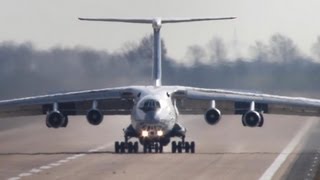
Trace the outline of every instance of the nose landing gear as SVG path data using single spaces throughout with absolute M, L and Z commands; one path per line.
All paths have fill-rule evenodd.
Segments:
M 143 152 L 146 153 L 152 153 L 152 151 L 153 149 L 155 153 L 163 153 L 163 145 L 161 143 L 157 142 L 145 142 L 143 146 Z

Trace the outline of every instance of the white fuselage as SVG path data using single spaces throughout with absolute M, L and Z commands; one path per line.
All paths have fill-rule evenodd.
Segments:
M 152 88 L 145 91 L 141 93 L 139 98 L 137 98 L 132 111 L 131 117 L 132 125 L 136 132 L 140 135 L 143 131 L 147 131 L 150 138 L 157 136 L 157 131 L 161 130 L 164 136 L 171 131 L 177 121 L 178 113 L 174 104 L 173 103 L 169 93 L 160 88 Z

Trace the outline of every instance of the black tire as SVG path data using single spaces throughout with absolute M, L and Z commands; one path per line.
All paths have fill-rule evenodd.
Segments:
M 146 153 L 147 153 L 148 147 L 145 143 L 143 146 L 143 152 Z
M 161 144 L 159 144 L 159 153 L 163 153 L 163 145 Z
M 172 153 L 176 153 L 177 147 L 176 141 L 173 141 L 171 145 L 172 149 Z
M 177 149 L 178 153 L 182 153 L 182 142 L 178 142 Z
M 159 151 L 159 144 L 157 143 L 154 144 L 155 153 L 158 153 Z
M 185 147 L 184 145 L 185 153 L 189 153 L 189 152 L 191 148 L 190 147 L 190 143 L 189 142 L 185 142 Z
M 133 144 L 132 142 L 129 142 L 127 143 L 128 153 L 133 153 L 134 149 Z
M 190 144 L 190 147 L 191 153 L 195 153 L 195 142 L 193 140 Z
M 149 143 L 148 146 L 148 153 L 152 153 L 152 147 Z
M 120 147 L 120 145 L 118 141 L 116 141 L 115 144 L 115 153 L 119 153 Z
M 120 144 L 120 151 L 121 153 L 125 153 L 125 144 L 126 143 L 122 142 Z
M 134 153 L 138 153 L 139 149 L 139 143 L 136 141 L 133 146 L 134 146 Z

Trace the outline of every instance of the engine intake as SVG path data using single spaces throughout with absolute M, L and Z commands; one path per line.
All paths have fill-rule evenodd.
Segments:
M 66 118 L 58 111 L 53 111 L 48 114 L 46 119 L 46 123 L 48 127 L 58 128 L 64 126 L 66 123 Z
M 91 125 L 99 125 L 103 120 L 103 115 L 100 110 L 94 109 L 90 109 L 92 110 L 89 110 L 86 116 L 88 121 Z
M 205 119 L 208 124 L 213 125 L 217 124 L 220 121 L 221 117 L 221 113 L 218 109 L 214 108 L 210 109 L 205 113 Z
M 242 122 L 244 126 L 253 127 L 262 127 L 264 122 L 264 119 L 262 114 L 256 111 L 249 111 L 243 115 L 242 118 Z

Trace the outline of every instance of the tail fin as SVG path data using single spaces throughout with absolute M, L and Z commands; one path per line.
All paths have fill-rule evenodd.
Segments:
M 167 23 L 175 23 L 192 22 L 201 21 L 222 20 L 229 20 L 237 18 L 235 17 L 226 17 L 216 18 L 209 17 L 205 18 L 79 18 L 79 20 L 92 21 L 99 21 L 116 22 L 131 23 L 148 24 L 152 24 L 153 29 L 154 33 L 154 46 L 153 59 L 154 63 L 153 68 L 153 77 L 154 85 L 157 86 L 161 86 L 162 69 L 161 66 L 161 42 L 160 33 L 161 25 Z

